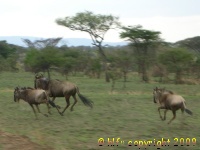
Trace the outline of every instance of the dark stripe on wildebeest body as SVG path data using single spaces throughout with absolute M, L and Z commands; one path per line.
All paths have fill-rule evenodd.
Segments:
M 188 108 L 187 110 L 185 100 L 182 96 L 174 94 L 172 91 L 165 90 L 165 88 L 157 88 L 157 87 L 153 90 L 153 94 L 154 102 L 155 103 L 159 102 L 160 106 L 158 109 L 161 120 L 166 120 L 166 114 L 168 110 L 171 110 L 173 114 L 173 118 L 167 123 L 170 124 L 176 117 L 176 111 L 180 109 L 181 109 L 182 113 L 184 113 L 184 111 L 189 114 L 192 115 L 192 113 Z M 164 118 L 161 116 L 160 109 L 165 109 L 164 114 Z
M 71 107 L 71 111 L 73 111 L 73 108 L 74 106 L 77 102 L 76 93 L 77 93 L 79 97 L 85 106 L 89 106 L 89 107 L 93 108 L 93 102 L 84 96 L 79 92 L 79 88 L 73 83 L 65 81 L 61 81 L 57 79 L 53 80 L 49 80 L 49 79 L 44 77 L 43 75 L 38 75 L 38 73 L 35 77 L 34 84 L 36 89 L 41 89 L 46 90 L 47 93 L 49 97 L 53 97 L 52 101 L 50 102 L 54 103 L 55 98 L 58 97 L 65 97 L 65 99 L 67 104 L 65 108 L 64 108 L 62 112 L 61 113 L 57 105 L 55 105 L 55 106 L 58 111 L 60 115 L 63 115 L 65 111 L 70 105 L 70 101 L 69 101 L 71 96 L 73 97 L 74 101 L 73 105 Z
M 48 104 L 47 105 L 49 115 L 50 114 L 50 109 L 48 99 L 49 99 L 47 94 L 46 94 L 45 90 L 40 89 L 36 89 L 29 87 L 25 87 L 21 88 L 17 87 L 14 90 L 14 100 L 15 102 L 19 102 L 20 99 L 22 99 L 26 102 L 29 103 L 29 104 L 32 108 L 36 118 L 37 120 L 37 115 L 35 109 L 33 105 L 35 105 L 39 113 L 41 113 L 38 105 L 44 103 Z M 46 116 L 48 116 L 47 114 L 43 114 Z

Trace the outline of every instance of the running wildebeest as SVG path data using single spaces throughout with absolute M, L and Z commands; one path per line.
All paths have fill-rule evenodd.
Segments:
M 154 98 L 154 103 L 155 103 L 159 102 L 160 106 L 159 108 L 158 106 L 158 109 L 161 120 L 166 120 L 166 114 L 168 110 L 171 110 L 173 114 L 173 118 L 167 123 L 170 124 L 176 117 L 176 111 L 179 109 L 181 109 L 182 113 L 183 114 L 185 110 L 188 114 L 192 115 L 192 113 L 188 108 L 187 110 L 185 100 L 182 96 L 174 94 L 172 91 L 168 91 L 163 88 L 163 89 L 158 88 L 156 87 L 153 92 Z M 164 114 L 164 118 L 161 116 L 160 109 L 165 109 Z
M 14 100 L 15 102 L 19 102 L 20 99 L 22 99 L 28 103 L 29 103 L 29 104 L 32 108 L 36 118 L 37 120 L 37 115 L 33 105 L 36 105 L 36 107 L 39 113 L 41 113 L 38 105 L 44 103 L 48 104 L 47 105 L 49 115 L 50 113 L 51 115 L 50 110 L 49 103 L 48 99 L 49 99 L 47 94 L 46 94 L 45 90 L 39 89 L 35 89 L 28 87 L 24 87 L 22 88 L 16 87 L 14 91 Z M 45 114 L 43 114 L 46 116 L 49 116 Z
M 70 82 L 65 81 L 61 81 L 57 79 L 53 80 L 51 80 L 47 78 L 43 77 L 43 75 L 36 75 L 35 78 L 34 84 L 36 89 L 41 89 L 46 90 L 47 93 L 49 97 L 53 97 L 52 102 L 54 101 L 56 97 L 65 97 L 66 102 L 67 104 L 63 111 L 61 112 L 60 113 L 59 109 L 57 105 L 54 105 L 58 111 L 60 115 L 63 115 L 65 111 L 70 105 L 70 101 L 69 101 L 71 96 L 73 97 L 74 101 L 73 105 L 71 107 L 71 111 L 73 111 L 73 108 L 74 106 L 77 102 L 76 93 L 77 93 L 79 97 L 84 104 L 84 105 L 88 106 L 92 108 L 93 106 L 93 102 L 81 94 L 80 95 L 79 89 L 76 85 Z

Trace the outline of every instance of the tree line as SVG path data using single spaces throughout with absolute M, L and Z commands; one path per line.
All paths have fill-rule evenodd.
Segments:
M 195 37 L 182 40 L 175 43 L 170 43 L 166 42 L 160 38 L 161 32 L 144 29 L 141 25 L 131 26 L 122 26 L 117 17 L 110 15 L 93 14 L 92 12 L 86 11 L 87 12 L 77 13 L 75 16 L 56 19 L 56 23 L 72 30 L 76 30 L 88 33 L 91 37 L 94 46 L 90 47 L 81 46 L 79 47 L 69 47 L 65 45 L 58 47 L 57 45 L 62 38 L 51 38 L 44 40 L 38 40 L 33 42 L 26 39 L 22 39 L 28 46 L 24 48 L 6 43 L 6 41 L 0 41 L 0 67 L 1 71 L 16 71 L 20 69 L 25 69 L 25 71 L 30 71 L 35 73 L 40 72 L 47 72 L 50 79 L 50 71 L 55 70 L 61 73 L 67 77 L 69 73 L 76 74 L 76 72 L 82 72 L 89 76 L 99 78 L 104 74 L 105 79 L 108 83 L 111 79 L 114 85 L 115 79 L 122 78 L 126 83 L 129 72 L 138 72 L 138 75 L 141 76 L 141 80 L 147 83 L 150 81 L 151 76 L 159 78 L 159 82 L 168 82 L 170 74 L 174 74 L 175 76 L 173 82 L 177 84 L 184 83 L 184 77 L 188 78 L 199 79 L 200 75 L 199 69 L 200 67 L 199 47 L 200 43 L 200 37 Z M 121 30 L 119 37 L 129 41 L 128 46 L 117 46 L 115 47 L 103 45 L 104 37 L 107 31 L 114 28 L 117 28 Z

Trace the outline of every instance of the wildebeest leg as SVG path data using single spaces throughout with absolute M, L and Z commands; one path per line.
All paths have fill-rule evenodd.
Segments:
M 53 103 L 54 101 L 56 98 L 57 97 L 53 97 L 52 99 Z M 58 109 L 60 109 L 62 108 L 58 105 L 56 105 Z
M 40 110 L 38 105 L 36 103 L 36 107 L 39 113 L 41 113 L 41 111 Z M 44 116 L 49 117 L 47 116 L 49 115 L 45 114 L 42 113 Z
M 70 96 L 71 95 L 66 95 L 65 97 L 67 105 L 62 112 L 62 116 L 65 111 L 70 105 L 70 100 L 69 102 Z
M 185 110 L 184 106 L 181 107 L 181 108 L 181 111 L 183 115 Z
M 52 99 L 53 103 L 56 97 L 53 97 Z
M 185 120 L 184 113 L 185 109 L 184 104 L 181 108 L 182 116 L 182 123 L 185 124 L 184 122 Z
M 33 106 L 33 104 L 29 104 L 32 108 L 35 115 L 36 119 L 38 119 L 36 112 Z
M 173 118 L 167 123 L 170 124 L 176 117 L 176 111 L 174 110 L 172 110 L 173 114 Z
M 36 103 L 36 107 L 39 113 L 41 113 L 39 108 L 37 104 Z
M 164 120 L 161 115 L 160 109 L 165 109 L 165 107 L 161 106 L 159 107 L 158 108 L 158 109 L 161 120 Z
M 73 111 L 73 109 L 74 105 L 78 102 L 77 101 L 76 95 L 73 95 L 74 101 L 73 105 L 71 107 L 71 111 Z
M 166 109 L 164 112 L 164 119 L 162 120 L 166 120 L 166 114 L 168 110 Z
M 48 113 L 51 114 L 50 110 L 51 106 L 50 108 L 49 103 L 47 103 L 47 105 Z

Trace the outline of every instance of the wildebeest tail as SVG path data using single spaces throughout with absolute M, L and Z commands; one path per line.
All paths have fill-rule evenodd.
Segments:
M 187 103 L 183 102 L 184 106 L 185 109 L 184 109 L 186 113 L 190 114 L 188 115 L 193 115 L 192 111 L 190 111 L 190 110 L 186 108 L 186 104 Z
M 80 88 L 76 87 L 77 93 L 79 97 L 84 104 L 85 105 L 90 107 L 93 108 L 93 101 L 90 100 L 81 94 L 80 95 L 79 89 Z
M 190 109 L 185 108 L 186 113 L 191 114 L 189 115 L 193 115 L 192 111 L 188 110 Z
M 52 101 L 50 100 L 48 101 L 49 103 L 52 107 L 56 107 L 55 103 Z

